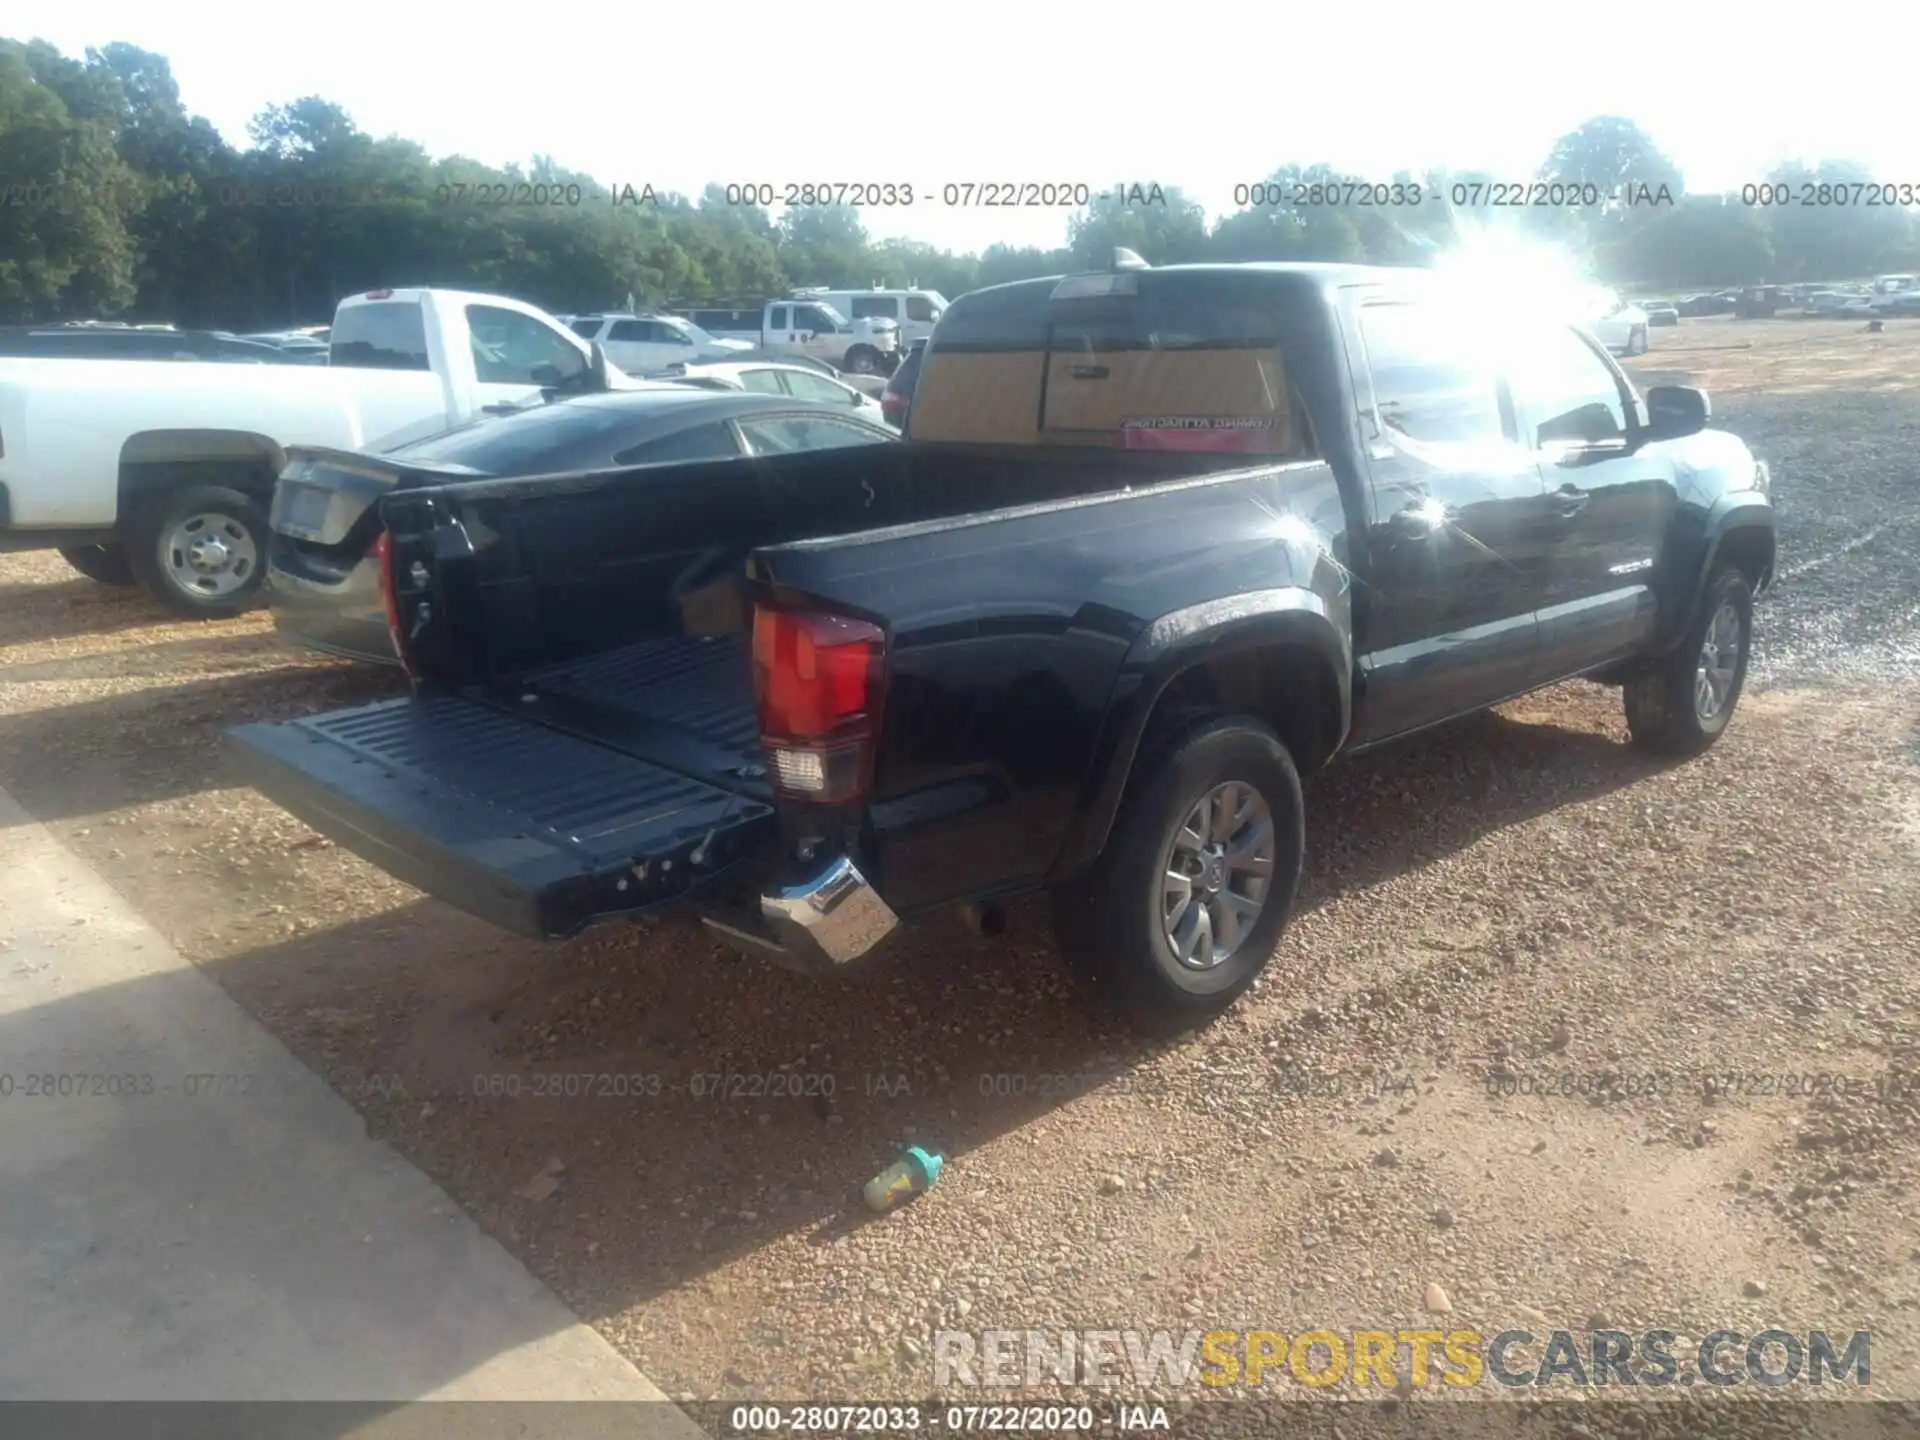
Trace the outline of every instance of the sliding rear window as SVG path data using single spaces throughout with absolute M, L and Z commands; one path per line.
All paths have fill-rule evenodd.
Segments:
M 1280 295 L 1264 274 L 1138 273 L 1136 293 L 1055 299 L 1052 285 L 1011 287 L 988 306 L 974 304 L 988 295 L 962 297 L 942 320 L 917 388 L 912 428 L 915 439 L 1028 444 L 1062 444 L 1294 457 L 1307 453 L 1305 430 L 1285 369 Z
M 426 371 L 431 369 L 423 310 L 416 302 L 372 302 L 343 308 L 337 314 L 330 336 L 331 351 L 330 364 L 336 368 L 360 368 Z

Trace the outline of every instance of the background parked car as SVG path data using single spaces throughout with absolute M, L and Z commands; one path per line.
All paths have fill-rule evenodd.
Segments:
M 1614 295 L 1608 295 L 1601 304 L 1599 314 L 1588 325 L 1593 334 L 1612 352 L 1631 356 L 1645 353 L 1648 347 L 1649 318 L 1642 309 Z
M 864 319 L 891 320 L 897 324 L 902 345 L 927 338 L 949 303 L 938 291 L 909 288 L 901 289 L 838 290 L 825 287 L 795 289 L 793 298 L 823 300 L 840 313 L 856 321 Z
M 897 365 L 902 342 L 899 323 L 883 317 L 849 320 L 824 300 L 796 300 L 786 298 L 762 301 L 718 301 L 670 309 L 718 337 L 742 341 L 756 349 L 774 352 L 784 357 L 803 356 L 829 361 L 838 369 L 857 374 L 887 374 Z
M 1681 317 L 1678 308 L 1670 301 L 1662 299 L 1645 299 L 1631 302 L 1646 314 L 1648 325 L 1655 327 L 1664 327 L 1677 325 Z
M 721 360 L 708 363 L 768 364 L 805 369 L 877 398 L 885 388 L 887 377 L 876 374 L 866 374 L 843 371 L 828 361 L 796 352 L 750 346 Z M 681 377 L 688 367 L 686 363 L 676 363 L 659 370 L 643 372 L 643 379 L 672 379 Z
M 1849 315 L 1870 316 L 1877 312 L 1873 297 L 1863 293 L 1829 290 L 1812 292 L 1802 302 L 1803 312 L 1808 315 L 1844 318 Z
M 275 346 L 291 359 L 299 363 L 326 364 L 330 347 L 328 341 L 321 336 L 305 331 L 248 333 L 237 338 Z
M 880 404 L 887 423 L 904 433 L 907 417 L 927 343 L 925 338 L 914 342 L 880 397 Z
M 1784 287 L 1776 285 L 1747 286 L 1736 294 L 1733 311 L 1735 318 L 1771 318 L 1779 311 L 1793 304 L 1789 291 Z
M 844 408 L 875 424 L 889 423 L 880 402 L 840 377 L 830 377 L 811 367 L 765 361 L 761 362 L 722 362 L 681 367 L 672 374 L 648 378 L 677 378 L 684 383 L 770 395 L 783 395 Z
M 1722 292 L 1702 292 L 1685 297 L 1676 307 L 1682 317 L 1693 318 L 1720 315 L 1731 313 L 1734 303 L 1732 297 Z
M 600 342 L 613 363 L 628 374 L 640 375 L 679 363 L 701 362 L 731 358 L 753 347 L 740 341 L 718 338 L 683 317 L 652 314 L 634 315 L 624 313 L 564 317 L 570 329 L 585 340 Z
M 162 328 L 107 326 L 45 326 L 0 328 L 0 357 L 86 359 L 162 360 L 267 364 L 300 363 L 300 357 L 275 345 L 218 332 Z
M 272 504 L 268 588 L 273 620 L 281 634 L 299 645 L 378 663 L 396 664 L 387 627 L 376 547 L 382 535 L 377 502 L 391 490 L 466 478 L 550 475 L 619 467 L 886 443 L 899 437 L 843 404 L 830 405 L 778 395 L 668 383 L 531 404 L 507 415 L 489 416 L 380 454 L 291 446 Z

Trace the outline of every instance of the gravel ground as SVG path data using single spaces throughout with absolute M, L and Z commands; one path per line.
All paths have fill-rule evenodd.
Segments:
M 1692 383 L 1708 388 L 1715 401 L 1715 421 L 1743 436 L 1772 466 L 1784 533 L 1779 594 L 1757 632 L 1753 668 L 1762 685 L 1873 680 L 1891 675 L 1920 679 L 1920 594 L 1915 559 L 1920 539 L 1920 391 L 1915 388 L 1920 325 L 1872 335 L 1857 321 L 1783 321 L 1767 327 L 1755 342 L 1751 324 L 1709 319 L 1658 333 L 1671 339 L 1635 366 L 1644 383 Z
M 683 926 L 607 927 L 560 946 L 521 942 L 417 896 L 231 782 L 215 740 L 222 727 L 392 694 L 388 675 L 288 652 L 258 616 L 205 628 L 164 621 L 140 599 L 71 577 L 56 556 L 0 556 L 0 780 L 533 1268 L 670 1392 L 704 1398 L 924 1396 L 936 1328 L 1393 1329 L 1435 1322 L 1478 1327 L 1873 1331 L 1873 1394 L 1920 1398 L 1920 1224 L 1916 1224 L 1915 974 L 1920 828 L 1918 396 L 1897 388 L 1920 367 L 1920 325 L 1857 341 L 1846 325 L 1701 322 L 1658 333 L 1643 379 L 1691 377 L 1715 390 L 1719 418 L 1773 460 L 1782 519 L 1782 578 L 1762 610 L 1755 678 L 1731 732 L 1701 761 L 1662 769 L 1627 748 L 1616 693 L 1572 684 L 1336 768 L 1309 787 L 1310 869 L 1299 915 L 1257 994 L 1200 1037 L 1145 1046 L 1075 1000 L 1035 905 L 998 942 L 932 924 L 867 973 L 822 983 L 731 957 Z M 856 1191 L 906 1141 L 941 1149 L 949 1167 L 930 1194 L 884 1221 L 865 1218 Z M 1761 1076 L 1849 1076 L 1861 1094 L 1786 1094 Z M 1666 1432 L 1700 1431 L 1681 1405 Z

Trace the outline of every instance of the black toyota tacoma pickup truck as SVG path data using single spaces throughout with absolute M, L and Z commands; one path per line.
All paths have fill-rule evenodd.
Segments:
M 1773 578 L 1776 538 L 1767 469 L 1732 435 L 1707 428 L 1706 396 L 1677 386 L 1637 392 L 1594 339 L 1559 323 L 1495 320 L 1421 271 L 1303 264 L 1146 268 L 1126 256 L 1113 271 L 992 287 L 955 300 L 929 342 L 903 444 L 434 486 L 384 499 L 384 567 L 392 632 L 414 682 L 411 698 L 231 732 L 252 784 L 318 829 L 409 883 L 514 932 L 561 938 L 596 920 L 679 904 L 736 947 L 822 971 L 862 958 L 903 922 L 955 904 L 989 916 L 1006 896 L 1048 890 L 1064 951 L 1146 1027 L 1180 1030 L 1225 1009 L 1267 963 L 1293 904 L 1304 848 L 1301 779 L 1337 758 L 1574 675 L 1620 685 L 1633 740 L 1678 755 L 1703 751 L 1727 727 L 1748 664 L 1753 600 Z

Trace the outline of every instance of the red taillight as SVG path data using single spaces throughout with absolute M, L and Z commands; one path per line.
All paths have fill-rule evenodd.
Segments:
M 757 606 L 754 613 L 753 667 L 761 736 L 775 788 L 785 796 L 835 804 L 864 796 L 870 783 L 884 687 L 885 637 L 876 626 L 842 617 Z
M 378 564 L 382 597 L 391 642 L 396 656 L 409 675 L 417 678 L 417 672 L 410 654 L 400 616 L 397 591 L 393 571 L 393 559 L 390 533 L 383 529 L 374 545 L 372 553 Z
M 881 396 L 881 406 L 884 413 L 892 414 L 905 408 L 906 401 L 904 396 L 897 392 L 889 389 L 883 392 Z
M 367 291 L 364 298 L 370 300 L 385 300 L 391 298 L 393 291 L 389 288 Z

